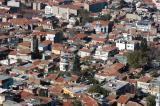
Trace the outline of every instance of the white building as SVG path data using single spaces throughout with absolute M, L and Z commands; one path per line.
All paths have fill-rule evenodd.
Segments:
M 136 48 L 137 50 L 137 48 L 139 44 L 139 42 L 135 40 L 132 40 L 132 36 L 125 33 L 123 33 L 123 36 L 117 40 L 116 41 L 116 47 L 120 50 L 129 50 L 134 51 Z
M 7 1 L 7 6 L 14 7 L 20 7 L 20 2 L 15 0 L 9 0 L 11 1 Z
M 108 57 L 114 56 L 117 52 L 117 49 L 118 48 L 109 46 L 103 47 L 100 46 L 96 49 L 94 57 L 96 59 L 100 59 L 105 61 L 109 58 Z
M 109 22 L 107 21 L 94 21 L 93 24 L 94 29 L 96 33 L 102 33 L 100 32 L 104 33 L 108 33 L 109 26 Z
M 45 5 L 45 13 L 46 15 L 50 15 L 53 14 L 53 10 L 52 6 L 47 5 L 46 7 Z
M 83 58 L 84 57 L 90 56 L 92 51 L 93 50 L 91 50 L 87 48 L 83 48 L 79 50 L 78 55 Z
M 49 40 L 54 42 L 54 40 L 56 33 L 48 33 L 46 37 L 46 40 Z
M 45 8 L 45 15 L 51 15 L 64 19 L 69 20 L 69 15 L 72 14 L 77 16 L 78 14 L 78 10 L 81 8 L 74 5 L 59 5 L 61 6 L 56 5 L 52 4 L 54 5 L 49 6 L 51 5 L 47 5 Z
M 60 61 L 59 65 L 60 71 L 68 71 L 69 69 L 69 54 L 67 53 L 62 52 L 61 54 Z

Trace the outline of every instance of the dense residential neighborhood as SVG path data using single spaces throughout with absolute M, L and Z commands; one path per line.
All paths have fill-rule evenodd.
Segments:
M 0 0 L 0 106 L 82 106 L 160 106 L 160 0 Z

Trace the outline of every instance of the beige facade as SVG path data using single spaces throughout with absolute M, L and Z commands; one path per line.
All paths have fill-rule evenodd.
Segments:
M 47 8 L 49 7 L 47 5 L 45 9 L 45 13 L 49 14 L 48 13 L 48 11 L 51 11 L 50 15 L 51 14 L 55 16 L 61 17 L 65 19 L 67 19 L 70 14 L 78 15 L 78 9 L 70 8 L 69 6 L 65 6 L 67 7 L 53 5 L 52 7 L 51 5 L 52 10 L 46 10 L 51 8 Z

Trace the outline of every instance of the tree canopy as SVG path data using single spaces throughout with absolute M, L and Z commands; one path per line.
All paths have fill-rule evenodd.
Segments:
M 80 65 L 80 58 L 77 54 L 74 56 L 73 65 L 73 70 L 72 68 L 73 73 L 78 74 L 80 74 L 80 68 L 81 70 Z
M 147 99 L 147 106 L 155 106 L 156 104 L 155 97 L 156 99 L 156 97 L 152 95 L 148 95 L 150 96 L 147 96 L 146 101 Z
M 146 51 L 148 50 L 147 40 L 143 38 L 141 41 L 141 43 L 140 47 L 141 51 L 145 52 Z
M 147 63 L 147 58 L 148 60 L 147 55 L 145 52 L 139 51 L 133 51 L 135 52 L 131 52 L 127 54 L 127 57 L 129 66 L 130 66 L 134 68 L 138 68 L 142 65 Z
M 81 24 L 83 25 L 87 22 L 89 22 L 90 18 L 89 14 L 90 16 L 90 12 L 84 9 L 80 9 L 82 10 L 79 10 L 79 15 L 81 18 Z
M 88 92 L 91 93 L 100 93 L 102 95 L 107 96 L 109 92 L 100 86 L 101 85 L 96 84 L 94 85 L 93 85 L 89 88 Z

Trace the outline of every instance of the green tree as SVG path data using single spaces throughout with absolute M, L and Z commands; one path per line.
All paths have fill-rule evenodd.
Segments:
M 75 100 L 72 102 L 72 106 L 82 106 L 82 105 L 81 101 L 77 100 Z
M 98 84 L 94 84 L 96 85 L 92 85 L 89 89 L 88 92 L 91 93 L 98 93 L 103 95 L 106 96 L 110 93 L 99 85 Z
M 63 36 L 63 32 L 61 31 L 59 31 L 56 35 L 54 39 L 55 44 L 56 43 L 58 43 L 62 42 L 62 41 L 64 37 Z
M 133 51 L 135 52 L 131 52 L 127 54 L 127 59 L 129 66 L 133 67 L 134 68 L 138 68 L 142 65 L 147 63 L 147 54 L 145 52 L 139 51 Z
M 148 95 L 150 96 L 147 96 L 146 101 L 147 99 L 147 106 L 155 106 L 156 104 L 155 97 L 156 99 L 156 97 L 152 95 Z
M 63 94 L 63 96 L 62 94 L 63 98 L 68 99 L 66 98 L 70 98 L 70 95 L 68 94 Z
M 82 25 L 83 25 L 87 22 L 91 21 L 91 19 L 89 15 L 90 15 L 90 12 L 84 9 L 80 9 L 82 10 L 79 10 L 79 17 L 82 19 L 80 20 Z
M 141 51 L 145 52 L 145 51 L 149 50 L 148 49 L 147 41 L 144 37 L 141 41 L 140 47 Z
M 73 66 L 73 70 L 72 68 L 73 73 L 78 74 L 80 74 L 80 68 L 81 70 L 80 65 L 80 57 L 76 54 L 74 57 Z
M 98 19 L 102 20 L 107 21 L 105 20 L 110 20 L 111 19 L 111 15 L 110 14 L 106 14 L 106 15 L 99 16 L 101 17 Z

